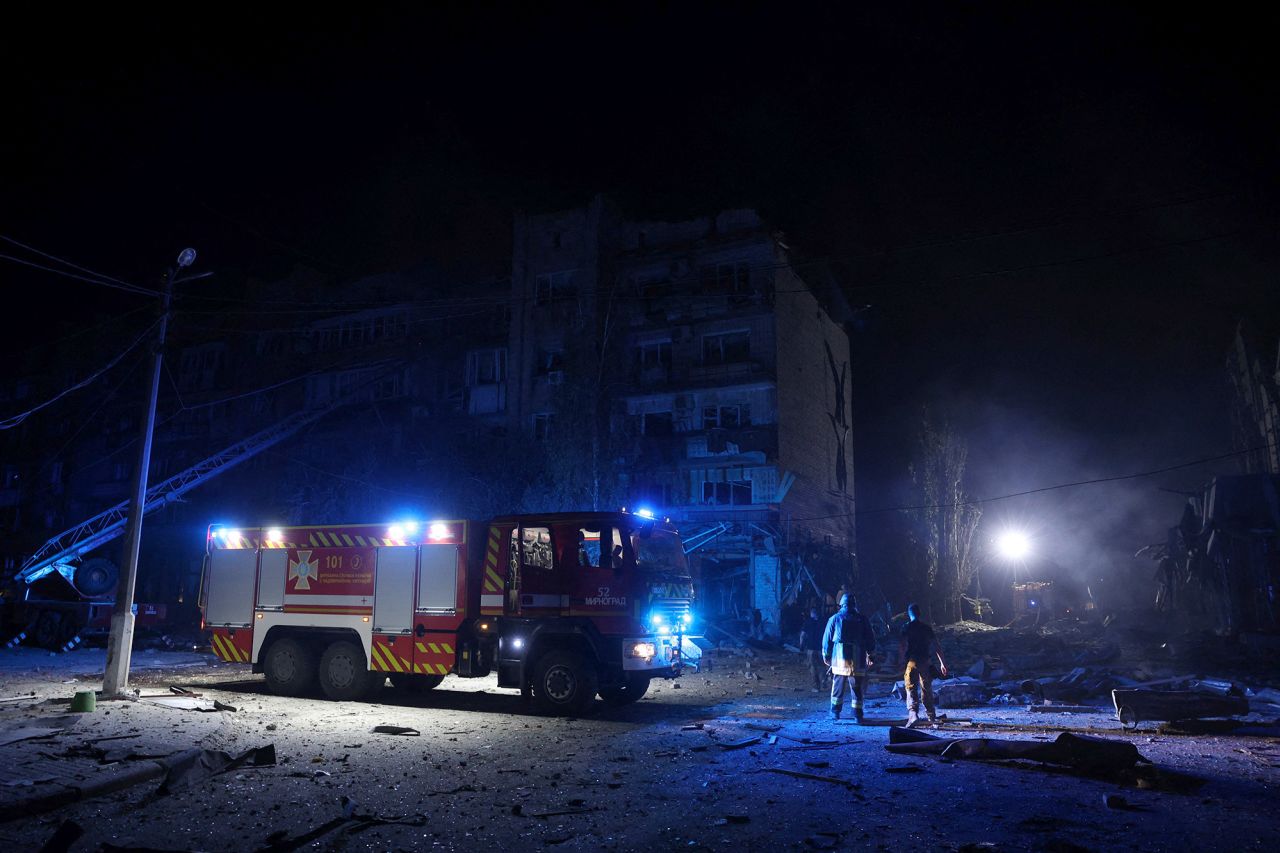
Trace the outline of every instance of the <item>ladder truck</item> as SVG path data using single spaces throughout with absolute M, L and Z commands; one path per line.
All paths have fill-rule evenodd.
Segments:
M 6 622 L 18 631 L 9 644 L 27 641 L 52 650 L 70 647 L 74 638 L 109 633 L 119 569 L 109 560 L 99 557 L 84 559 L 88 553 L 123 534 L 128 522 L 129 501 L 124 501 L 54 536 L 34 551 L 25 561 L 6 594 Z M 346 403 L 366 385 L 362 384 L 326 404 L 298 412 L 226 448 L 147 490 L 143 511 L 146 515 L 173 503 L 198 486 L 284 440 Z M 162 623 L 166 615 L 164 604 L 136 604 L 137 625 L 144 626 Z
M 437 687 L 448 675 L 470 679 L 496 673 L 498 686 L 516 689 L 551 714 L 576 715 L 586 711 L 597 695 L 610 704 L 628 704 L 643 697 L 652 678 L 677 678 L 682 672 L 681 646 L 693 622 L 693 587 L 678 531 L 666 520 L 621 511 L 512 515 L 485 521 L 459 520 L 242 529 L 219 525 L 209 527 L 200 598 L 203 628 L 211 632 L 213 652 L 225 661 L 252 665 L 277 695 L 304 696 L 318 690 L 332 700 L 359 700 L 386 686 L 419 692 Z

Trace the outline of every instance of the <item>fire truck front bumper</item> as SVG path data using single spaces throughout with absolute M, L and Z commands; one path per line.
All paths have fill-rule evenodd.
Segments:
M 628 638 L 623 639 L 623 670 L 630 672 L 646 672 L 657 676 L 670 677 L 678 675 L 680 670 L 679 641 L 676 636 L 648 636 Z

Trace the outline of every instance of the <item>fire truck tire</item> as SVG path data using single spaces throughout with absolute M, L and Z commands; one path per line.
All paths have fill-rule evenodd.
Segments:
M 628 675 L 623 682 L 600 690 L 600 696 L 608 704 L 618 706 L 634 703 L 644 696 L 650 686 L 650 678 L 641 676 Z
M 445 677 L 441 675 L 416 675 L 404 673 L 397 673 L 390 676 L 394 688 L 413 694 L 420 694 L 431 690 L 440 685 Z
M 322 690 L 327 697 L 336 701 L 357 701 L 370 695 L 374 688 L 385 683 L 385 676 L 368 671 L 362 649 L 355 643 L 343 640 L 332 643 L 325 650 L 320 659 L 319 678 Z
M 119 573 L 118 569 L 114 563 L 104 558 L 92 558 L 82 562 L 73 572 L 73 585 L 83 595 L 90 598 L 96 598 L 108 595 L 115 589 Z
M 56 652 L 60 647 L 62 642 L 61 637 L 63 632 L 62 619 L 62 614 L 52 610 L 43 610 L 37 618 L 33 636 L 35 644 L 40 647 Z
M 296 639 L 286 637 L 272 643 L 265 656 L 263 667 L 268 687 L 275 695 L 295 697 L 306 694 L 314 687 L 317 671 L 314 651 L 306 644 Z
M 598 674 L 593 668 L 585 664 L 581 656 L 569 650 L 552 650 L 541 657 L 534 668 L 533 691 L 538 705 L 543 711 L 559 715 L 575 716 L 584 713 L 593 701 L 598 690 Z

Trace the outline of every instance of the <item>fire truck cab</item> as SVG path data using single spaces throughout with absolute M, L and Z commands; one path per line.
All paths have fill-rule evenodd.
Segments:
M 500 517 L 486 523 L 462 520 L 244 529 L 210 526 L 200 603 L 214 652 L 225 661 L 251 664 L 276 694 L 298 696 L 318 688 L 330 699 L 361 699 L 390 680 L 398 688 L 417 692 L 437 687 L 447 675 L 483 678 L 496 670 L 499 687 L 517 688 L 550 713 L 582 714 L 598 694 L 608 703 L 623 704 L 639 700 L 653 677 L 674 678 L 681 674 L 681 643 L 692 622 L 693 589 L 679 535 L 666 521 L 626 512 L 585 512 Z

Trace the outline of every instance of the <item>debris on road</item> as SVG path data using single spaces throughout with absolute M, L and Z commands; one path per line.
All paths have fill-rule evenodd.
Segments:
M 67 729 L 75 726 L 80 719 L 78 715 L 66 715 L 57 717 L 43 718 L 31 720 L 20 726 L 0 732 L 0 746 L 4 746 L 22 741 L 49 737 L 60 734 Z
M 823 782 L 842 786 L 851 790 L 861 788 L 860 783 L 854 782 L 848 780 L 781 768 L 762 768 L 759 772 L 765 772 L 791 776 L 797 778 Z
M 1115 689 L 1111 693 L 1117 719 L 1127 727 L 1135 727 L 1142 721 L 1180 720 L 1247 715 L 1249 711 L 1248 700 L 1241 696 L 1207 694 L 1193 691 L 1162 691 L 1138 689 Z
M 725 750 L 735 750 L 760 743 L 763 740 L 761 736 L 754 737 L 739 741 L 719 744 L 720 747 Z
M 884 749 L 897 754 L 933 754 L 949 759 L 992 760 L 1029 760 L 1065 766 L 1088 772 L 1112 772 L 1131 769 L 1139 762 L 1149 763 L 1132 743 L 1085 736 L 1064 732 L 1051 742 L 980 738 L 948 739 L 908 730 L 896 736 L 891 729 L 891 741 Z
M 420 736 L 421 732 L 415 728 L 409 727 L 389 725 L 378 725 L 371 729 L 371 733 L 377 733 L 401 736 Z

